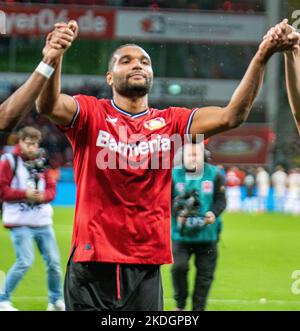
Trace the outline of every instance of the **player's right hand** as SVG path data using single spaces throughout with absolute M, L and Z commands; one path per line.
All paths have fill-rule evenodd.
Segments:
M 72 20 L 67 23 L 62 22 L 56 23 L 53 31 L 49 33 L 46 40 L 46 44 L 43 50 L 43 54 L 45 58 L 54 61 L 60 58 L 72 44 L 78 34 L 78 26 L 76 21 Z
M 289 20 L 285 19 L 273 27 L 269 29 L 265 36 L 263 38 L 263 42 L 268 41 L 273 44 L 273 48 L 277 49 L 275 51 L 283 52 L 287 52 L 300 49 L 299 48 L 300 38 L 300 34 L 297 32 L 295 28 L 288 24 L 288 21 Z

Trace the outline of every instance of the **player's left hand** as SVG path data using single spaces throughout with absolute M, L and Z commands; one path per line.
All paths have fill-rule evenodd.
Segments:
M 212 224 L 214 223 L 216 219 L 215 215 L 212 211 L 208 211 L 205 215 L 204 219 L 206 224 Z

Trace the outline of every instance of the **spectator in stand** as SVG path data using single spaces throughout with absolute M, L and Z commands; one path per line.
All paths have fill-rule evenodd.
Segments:
M 284 169 L 281 165 L 276 166 L 276 171 L 272 174 L 271 179 L 272 185 L 274 190 L 273 194 L 274 200 L 274 210 L 278 212 L 283 212 L 284 210 L 284 203 L 286 195 L 287 177 L 287 175 Z
M 299 168 L 294 168 L 289 171 L 289 174 L 287 180 L 287 196 L 285 204 L 285 211 L 292 214 L 296 215 L 300 214 L 300 172 Z
M 243 209 L 248 212 L 256 212 L 257 210 L 257 199 L 255 193 L 255 180 L 254 169 L 250 168 L 247 173 L 247 174 L 244 179 L 243 183 L 245 187 L 246 191 L 246 197 L 243 203 Z
M 267 171 L 262 167 L 258 167 L 257 169 L 256 178 L 257 193 L 258 205 L 258 211 L 263 212 L 267 211 L 267 202 L 269 193 L 270 185 L 270 177 Z
M 227 210 L 229 211 L 236 212 L 241 210 L 241 180 L 239 172 L 239 169 L 236 167 L 230 167 L 226 174 L 226 190 L 227 206 Z

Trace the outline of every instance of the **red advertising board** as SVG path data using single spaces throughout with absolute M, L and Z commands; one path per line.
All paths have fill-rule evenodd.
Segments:
M 211 151 L 212 155 L 213 163 L 218 164 L 245 164 L 267 164 L 269 160 L 268 160 L 270 149 L 274 140 L 274 134 L 268 125 L 260 124 L 247 124 L 225 133 L 217 135 L 209 139 L 206 147 Z
M 0 3 L 0 10 L 5 13 L 6 33 L 8 35 L 39 36 L 43 36 L 53 29 L 54 23 L 63 21 L 66 22 L 72 19 L 76 20 L 79 26 L 80 37 L 85 38 L 98 38 L 109 39 L 114 36 L 115 18 L 115 10 L 103 9 L 98 7 L 68 6 L 25 4 L 16 4 L 8 5 Z

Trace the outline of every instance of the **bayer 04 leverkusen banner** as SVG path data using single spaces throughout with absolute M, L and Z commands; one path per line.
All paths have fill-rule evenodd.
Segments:
M 0 3 L 0 8 L 2 15 L 5 19 L 5 34 L 11 36 L 11 35 L 26 36 L 43 36 L 53 29 L 55 23 L 64 21 L 67 22 L 72 19 L 78 22 L 81 38 L 111 39 L 114 35 L 115 19 L 115 11 L 112 9 L 104 9 L 100 7 L 80 6 L 70 6 L 64 5 L 64 6 L 45 4 L 41 5 L 33 4 L 20 4 L 6 5 Z

